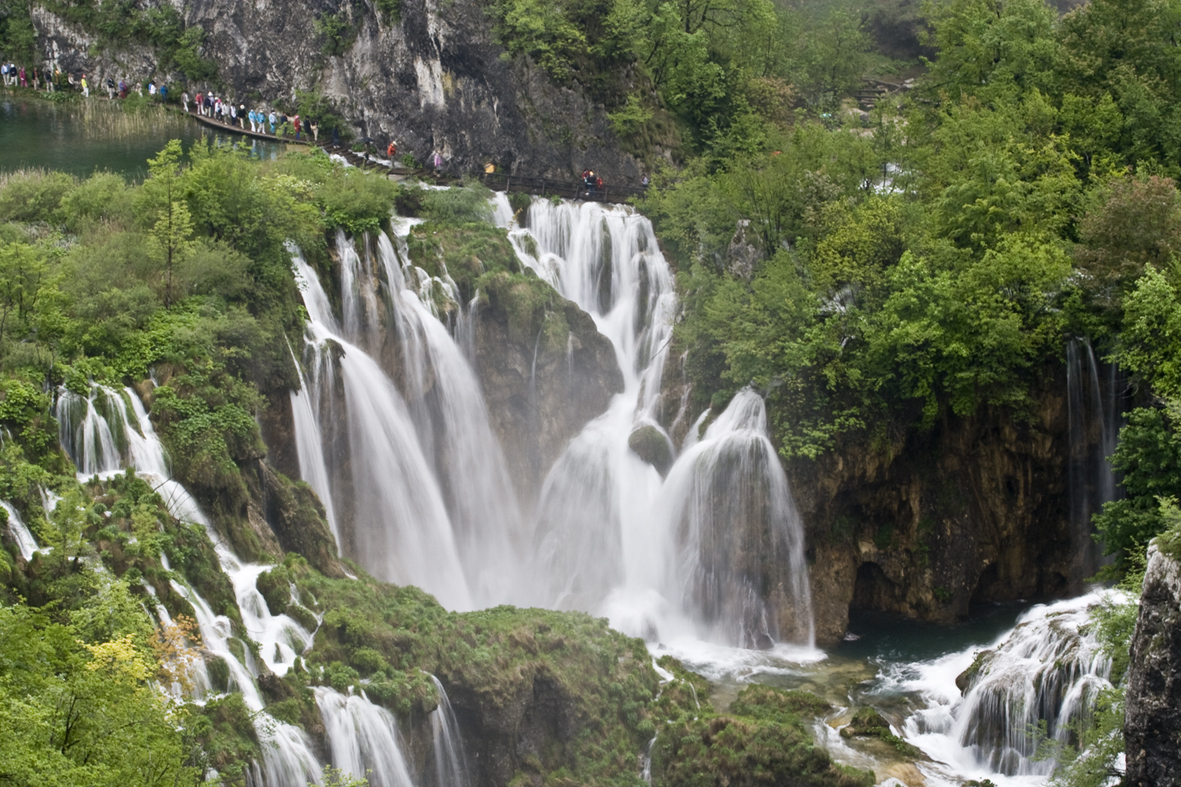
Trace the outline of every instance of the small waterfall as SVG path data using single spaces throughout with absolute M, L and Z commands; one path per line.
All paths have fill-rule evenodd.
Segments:
M 315 687 L 313 691 L 325 725 L 333 766 L 354 777 L 367 777 L 370 787 L 414 787 L 401 751 L 395 719 L 391 713 L 369 701 L 363 694 L 344 695 L 329 687 Z
M 114 390 L 102 385 L 91 386 L 86 397 L 70 391 L 64 387 L 60 388 L 53 414 L 59 423 L 59 438 L 62 446 L 75 462 L 78 479 L 84 481 L 96 476 L 107 478 L 122 472 L 127 435 L 124 428 L 127 422 L 124 403 Z
M 32 559 L 33 555 L 38 549 L 37 543 L 15 508 L 5 501 L 0 501 L 0 506 L 7 514 L 9 531 L 16 543 L 22 557 L 27 561 Z
M 671 589 L 700 621 L 717 630 L 721 639 L 748 647 L 767 647 L 782 638 L 811 646 L 813 639 L 811 605 L 803 547 L 803 527 L 778 456 L 768 437 L 764 400 L 748 388 L 738 394 L 700 440 L 682 454 L 670 472 L 657 509 L 665 522 Z M 784 586 L 766 599 L 764 587 Z M 778 582 L 781 566 L 786 568 L 785 582 Z
M 337 546 L 338 555 L 340 551 L 340 536 L 333 503 L 328 471 L 325 463 L 319 421 L 312 407 L 313 389 L 309 384 L 302 369 L 293 354 L 293 360 L 299 373 L 300 390 L 290 392 L 297 452 L 301 476 L 318 496 L 324 506 L 326 518 Z
M 468 787 L 471 783 L 468 775 L 467 758 L 462 739 L 448 696 L 442 684 L 435 676 L 430 675 L 439 697 L 439 705 L 430 713 L 436 782 L 437 787 Z
M 1122 380 L 1117 365 L 1098 363 L 1089 340 L 1072 338 L 1067 341 L 1066 355 L 1069 456 L 1068 478 L 1070 501 L 1070 521 L 1076 559 L 1077 580 L 1086 580 L 1102 565 L 1102 549 L 1094 540 L 1093 515 L 1101 510 L 1103 504 L 1117 498 L 1117 480 L 1109 459 L 1116 449 L 1123 418 L 1121 396 Z
M 296 657 L 312 643 L 312 635 L 287 615 L 272 616 L 254 583 L 269 566 L 242 563 L 216 532 L 194 499 L 181 484 L 170 477 L 166 455 L 140 398 L 130 387 L 121 394 L 104 386 L 93 386 L 86 398 L 62 389 L 54 409 L 63 430 L 63 445 L 80 468 L 79 478 L 110 477 L 130 467 L 151 483 L 175 518 L 203 525 L 213 544 L 223 571 L 231 580 L 244 626 L 268 669 L 281 676 L 292 666 Z M 229 669 L 231 685 L 223 688 L 241 692 L 248 708 L 255 714 L 254 724 L 264 752 L 253 783 L 259 787 L 299 787 L 322 780 L 320 763 L 312 752 L 307 734 L 297 727 L 277 721 L 264 712 L 264 703 L 255 682 L 259 672 L 248 647 L 243 646 L 244 661 L 237 658 L 230 646 L 232 624 L 228 618 L 214 615 L 207 602 L 193 589 L 174 579 L 171 585 L 193 606 L 206 653 L 221 658 Z M 206 671 L 196 682 L 202 695 L 213 690 Z
M 1079 598 L 1036 607 L 1022 615 L 1016 626 L 983 651 L 971 649 L 915 666 L 903 682 L 927 697 L 931 705 L 906 721 L 905 736 L 937 760 L 951 763 L 964 773 L 1045 776 L 1053 772 L 1054 761 L 1036 758 L 1038 724 L 1044 722 L 1047 737 L 1063 744 L 1071 741 L 1070 723 L 1088 712 L 1100 690 L 1109 687 L 1110 663 L 1086 629 L 1090 609 L 1101 600 L 1101 594 L 1095 593 Z M 955 682 L 969 680 L 962 695 Z

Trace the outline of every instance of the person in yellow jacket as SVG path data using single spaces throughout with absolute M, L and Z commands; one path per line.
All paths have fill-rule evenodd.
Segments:
M 89 97 L 89 92 L 88 83 L 85 74 L 82 74 L 81 81 L 80 83 L 83 97 Z

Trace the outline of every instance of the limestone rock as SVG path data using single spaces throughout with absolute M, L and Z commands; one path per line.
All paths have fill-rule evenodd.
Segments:
M 656 427 L 652 425 L 645 425 L 636 430 L 630 435 L 628 443 L 630 449 L 643 460 L 654 467 L 662 476 L 666 475 L 673 462 L 673 448 L 668 438 Z
M 1132 642 L 1127 687 L 1124 735 L 1127 766 L 1124 784 L 1130 787 L 1175 787 L 1181 784 L 1181 562 L 1160 552 L 1154 543 L 1150 551 L 1137 622 Z
M 504 49 L 494 41 L 492 19 L 483 3 L 472 0 L 402 0 L 399 19 L 385 18 L 373 4 L 325 0 L 303 3 L 244 0 L 193 0 L 181 10 L 186 27 L 200 26 L 207 35 L 200 54 L 218 66 L 218 85 L 189 84 L 189 93 L 211 86 L 234 100 L 263 106 L 292 101 L 297 91 L 318 91 L 334 103 L 356 137 L 372 137 L 383 149 L 387 140 L 397 140 L 400 151 L 425 162 L 438 149 L 454 173 L 478 172 L 489 159 L 505 174 L 573 178 L 589 165 L 609 183 L 639 185 L 641 162 L 622 152 L 604 108 L 577 86 L 560 86 L 525 56 L 503 59 Z M 115 51 L 98 46 L 94 36 L 35 4 L 34 23 L 40 38 L 38 46 L 62 72 L 89 74 L 93 86 L 112 79 L 177 81 L 179 75 L 165 73 L 151 48 L 133 45 Z M 342 19 L 356 35 L 342 55 L 326 55 L 317 22 L 330 14 Z

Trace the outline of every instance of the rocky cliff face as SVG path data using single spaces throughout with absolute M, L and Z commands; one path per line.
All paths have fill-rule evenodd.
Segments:
M 1067 467 L 1070 454 L 1065 380 L 1049 369 L 1031 418 L 1020 421 L 1001 411 L 985 408 L 970 418 L 947 417 L 925 434 L 913 429 L 901 440 L 881 450 L 853 440 L 816 461 L 800 460 L 785 463 L 793 494 L 804 524 L 817 640 L 821 644 L 837 642 L 847 630 L 849 608 L 886 612 L 944 624 L 966 617 L 972 603 L 1058 597 L 1078 590 L 1097 568 L 1078 561 L 1091 539 L 1088 533 L 1073 533 Z M 675 361 L 666 373 L 665 401 L 682 399 L 685 383 Z M 680 441 L 696 414 L 688 411 L 670 419 L 674 440 Z M 1089 436 L 1096 445 L 1075 446 L 1077 451 L 1097 450 L 1098 434 Z
M 1124 784 L 1134 787 L 1174 787 L 1181 784 L 1181 563 L 1174 557 L 1161 553 L 1154 544 L 1150 549 L 1137 623 L 1131 646 L 1127 684 L 1125 728 L 1126 773 Z
M 604 111 L 578 89 L 559 86 L 525 58 L 502 59 L 504 51 L 493 39 L 491 21 L 479 0 L 402 0 L 399 20 L 377 11 L 373 3 L 331 0 L 291 3 L 262 0 L 193 0 L 182 8 L 186 26 L 199 26 L 207 33 L 202 55 L 217 65 L 221 84 L 211 86 L 235 100 L 255 106 L 293 101 L 296 90 L 321 92 L 352 124 L 355 135 L 372 137 L 383 149 L 389 140 L 398 141 L 400 151 L 425 162 L 436 149 L 446 158 L 448 169 L 458 173 L 479 171 L 490 160 L 503 172 L 564 178 L 592 166 L 611 182 L 636 184 L 640 176 L 639 162 L 621 152 Z M 94 36 L 37 6 L 33 16 L 46 57 L 68 73 L 88 72 L 95 86 L 107 79 L 177 78 L 162 72 L 151 50 L 142 46 L 114 52 L 97 47 Z M 334 14 L 354 37 L 341 55 L 329 56 L 317 21 Z M 208 85 L 190 85 L 191 93 Z
M 796 462 L 787 468 L 808 532 L 818 641 L 831 641 L 843 635 L 849 607 L 894 613 L 945 624 L 967 616 L 971 603 L 1053 597 L 1078 590 L 1093 570 L 1077 567 L 1074 555 L 1085 546 L 1070 530 L 1066 464 L 1067 450 L 1065 401 L 1063 396 L 1044 391 L 1035 420 L 1020 424 L 1007 415 L 986 408 L 970 419 L 948 418 L 927 434 L 914 433 L 885 452 L 859 447 L 836 452 L 815 463 Z
M 566 444 L 577 435 L 584 425 L 607 410 L 612 395 L 623 390 L 623 381 L 612 345 L 597 329 L 591 317 L 570 301 L 555 297 L 557 307 L 570 330 L 565 348 L 542 342 L 514 341 L 506 312 L 495 304 L 480 313 L 476 333 L 476 367 L 495 431 L 506 454 L 512 477 L 526 512 L 530 501 L 536 500 L 546 473 L 558 458 Z

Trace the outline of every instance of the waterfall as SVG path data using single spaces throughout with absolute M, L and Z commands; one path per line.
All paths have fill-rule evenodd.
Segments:
M 703 623 L 719 631 L 721 639 L 748 647 L 768 647 L 785 636 L 792 642 L 813 643 L 810 593 L 806 579 L 802 524 L 776 451 L 768 438 L 764 400 L 748 388 L 738 394 L 706 432 L 674 465 L 664 486 L 657 512 L 665 522 L 670 593 L 685 600 Z M 785 587 L 766 598 L 763 588 L 777 585 L 779 566 L 787 566 Z
M 5 501 L 0 501 L 0 506 L 7 514 L 9 531 L 16 543 L 22 557 L 27 561 L 32 559 L 33 555 L 38 549 L 37 543 L 15 508 Z
M 330 413 L 329 421 L 344 420 L 350 456 L 353 514 L 351 525 L 357 556 L 366 569 L 383 580 L 422 587 L 451 609 L 470 609 L 472 602 L 442 493 L 424 454 L 410 412 L 394 384 L 373 358 L 341 336 L 326 296 L 313 270 L 298 254 L 294 259 L 309 318 L 308 351 L 314 365 L 331 369 L 335 360 L 328 341 L 340 348 L 338 378 L 343 388 L 345 414 Z M 331 409 L 335 404 L 328 389 L 319 393 Z M 335 371 L 316 372 L 330 377 Z
M 520 559 L 515 546 L 522 538 L 522 518 L 501 447 L 494 433 L 480 385 L 469 360 L 436 313 L 431 291 L 403 288 L 392 301 L 406 366 L 418 370 L 413 379 L 422 381 L 429 373 L 433 382 L 429 393 L 421 388 L 413 392 L 415 399 L 428 401 L 419 427 L 435 437 L 435 470 L 443 489 L 464 570 L 476 599 L 485 605 L 508 599 L 528 600 L 519 591 Z M 391 291 L 415 274 L 404 254 L 401 262 L 387 235 L 378 238 L 378 250 Z M 439 280 L 453 303 L 458 296 L 458 289 L 448 277 Z M 399 246 L 406 241 L 399 233 Z
M 126 387 L 121 394 L 108 387 L 94 385 L 85 397 L 61 388 L 55 407 L 63 435 L 62 443 L 79 469 L 79 478 L 110 477 L 129 468 L 150 482 L 175 518 L 203 525 L 214 546 L 223 572 L 230 578 L 243 623 L 268 670 L 283 676 L 312 641 L 312 635 L 288 615 L 272 616 L 255 584 L 259 575 L 271 567 L 241 562 L 213 528 L 194 499 L 181 484 L 170 477 L 166 453 L 136 392 Z M 302 787 L 310 782 L 321 783 L 321 769 L 305 731 L 268 716 L 255 681 L 259 673 L 248 646 L 242 646 L 243 660 L 238 658 L 230 647 L 232 624 L 228 618 L 214 614 L 206 601 L 192 588 L 173 578 L 172 587 L 193 606 L 206 653 L 224 660 L 232 682 L 225 690 L 238 690 L 254 716 L 254 725 L 263 749 L 263 761 L 256 773 L 256 787 Z M 196 679 L 201 694 L 208 694 L 212 689 L 206 670 Z
M 638 428 L 651 427 L 667 441 L 667 433 L 658 425 L 661 380 L 676 302 L 671 271 L 659 249 L 649 221 L 627 208 L 534 199 L 528 215 L 528 229 L 510 228 L 510 238 L 521 262 L 592 316 L 600 332 L 612 342 L 624 379 L 624 391 L 571 442 L 545 478 L 538 507 L 539 560 L 548 570 L 547 604 L 607 613 L 614 625 L 631 634 L 651 639 L 678 625 L 682 615 L 697 623 L 697 634 L 740 646 L 767 646 L 781 638 L 811 645 L 812 623 L 801 526 L 784 474 L 768 438 L 762 400 L 750 391 L 740 394 L 700 446 L 694 431 L 666 479 L 628 448 L 628 439 Z M 777 562 L 787 566 L 787 578 L 771 599 L 764 599 L 763 566 Z M 499 207 L 496 216 L 512 215 Z
M 330 747 L 333 766 L 354 777 L 367 777 L 370 787 L 414 787 L 401 751 L 395 720 L 392 714 L 368 700 L 363 694 L 344 695 L 328 687 L 315 687 L 313 691 L 324 723 Z
M 1071 742 L 1071 723 L 1088 712 L 1100 690 L 1109 687 L 1110 662 L 1087 631 L 1090 609 L 1102 599 L 1098 592 L 1083 597 L 1035 607 L 1021 616 L 1016 625 L 984 650 L 970 649 L 911 667 L 901 683 L 925 696 L 931 705 L 906 721 L 905 736 L 937 760 L 953 764 L 964 773 L 1045 776 L 1053 772 L 1054 760 L 1036 758 L 1039 723 L 1045 723 L 1045 735 L 1059 743 Z
M 122 472 L 126 433 L 122 428 L 127 422 L 123 402 L 115 391 L 105 386 L 91 386 L 86 397 L 70 391 L 64 387 L 60 388 L 53 414 L 59 423 L 59 437 L 61 445 L 74 460 L 79 480 L 85 481 L 95 476 L 106 478 Z
M 290 392 L 297 453 L 301 476 L 318 496 L 324 506 L 326 519 L 332 533 L 339 555 L 341 541 L 334 508 L 328 472 L 325 463 L 319 422 L 312 407 L 313 388 L 307 380 L 302 368 L 292 353 L 295 366 L 299 372 L 300 390 Z
M 461 735 L 447 694 L 442 683 L 432 674 L 431 679 L 438 693 L 439 705 L 430 713 L 436 782 L 437 787 L 469 787 L 471 782 L 468 776 L 467 759 Z
M 1072 338 L 1067 341 L 1066 355 L 1069 456 L 1068 477 L 1070 501 L 1070 524 L 1076 559 L 1076 577 L 1082 581 L 1092 576 L 1102 563 L 1102 550 L 1093 537 L 1092 516 L 1101 510 L 1104 503 L 1114 500 L 1118 494 L 1116 477 L 1110 459 L 1116 449 L 1122 418 L 1120 395 L 1122 381 L 1117 365 L 1107 363 L 1102 373 L 1089 340 Z
M 811 618 L 799 520 L 784 476 L 768 440 L 761 399 L 746 391 L 698 444 L 697 429 L 667 478 L 628 446 L 638 429 L 673 447 L 661 421 L 661 379 L 676 303 L 672 272 L 658 247 L 650 222 L 627 207 L 533 199 L 525 229 L 514 226 L 505 194 L 494 198 L 494 211 L 520 261 L 585 311 L 613 347 L 625 386 L 601 415 L 587 423 L 545 472 L 537 500 L 519 501 L 473 365 L 478 300 L 465 305 L 442 260 L 434 276 L 411 263 L 406 238 L 417 220 L 393 217 L 390 231 L 353 239 L 337 233 L 342 308 L 338 319 L 315 272 L 294 248 L 294 264 L 310 320 L 303 359 L 305 392 L 292 399 L 304 477 L 334 506 L 339 547 L 381 579 L 423 587 L 452 610 L 506 603 L 584 610 L 607 615 L 618 628 L 651 638 L 679 630 L 743 646 L 765 646 L 780 639 L 811 644 Z M 725 535 L 730 522 L 753 517 L 740 538 Z M 740 490 L 729 507 L 720 504 L 725 486 Z M 712 557 L 709 550 L 729 538 L 729 548 Z M 764 568 L 777 560 L 783 565 L 772 576 Z

